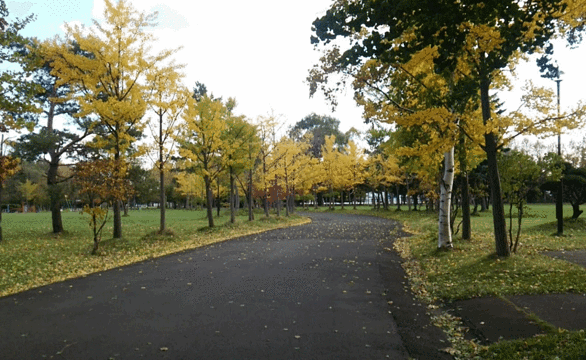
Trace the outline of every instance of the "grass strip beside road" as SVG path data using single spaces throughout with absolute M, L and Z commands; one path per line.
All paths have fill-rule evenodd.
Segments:
M 130 216 L 123 218 L 123 239 L 112 239 L 111 220 L 105 228 L 98 255 L 90 255 L 93 243 L 87 215 L 66 211 L 62 213 L 65 232 L 57 235 L 51 233 L 51 213 L 3 214 L 3 241 L 0 245 L 0 297 L 5 296 L 41 286 L 114 268 L 239 237 L 279 228 L 304 224 L 311 220 L 298 216 L 276 218 L 273 214 L 268 220 L 261 214 L 255 214 L 256 220 L 249 223 L 247 214 L 243 212 L 237 217 L 236 225 L 229 223 L 229 214 L 223 212 L 222 217 L 214 219 L 217 226 L 211 229 L 207 227 L 207 219 L 204 211 L 167 210 L 167 227 L 170 231 L 165 235 L 158 235 L 159 214 L 157 210 L 130 211 Z

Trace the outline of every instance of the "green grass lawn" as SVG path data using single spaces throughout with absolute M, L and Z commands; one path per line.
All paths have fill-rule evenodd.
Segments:
M 110 219 L 103 232 L 102 241 L 97 255 L 90 255 L 93 244 L 92 234 L 89 225 L 89 216 L 67 211 L 62 212 L 65 232 L 58 235 L 51 234 L 51 213 L 3 214 L 3 241 L 0 245 L 0 296 L 4 296 L 66 279 L 85 275 L 180 251 L 199 247 L 236 237 L 276 228 L 304 223 L 306 219 L 296 216 L 276 218 L 273 214 L 267 221 L 262 214 L 255 214 L 256 220 L 248 223 L 248 216 L 243 212 L 237 217 L 236 224 L 229 224 L 229 213 L 223 210 L 220 218 L 215 218 L 216 227 L 212 229 L 207 228 L 207 219 L 204 211 L 167 210 L 167 228 L 171 230 L 172 235 L 163 236 L 155 234 L 159 228 L 159 211 L 155 210 L 130 211 L 129 217 L 122 217 L 123 238 L 114 240 L 112 236 L 112 223 Z
M 403 222 L 405 229 L 414 235 L 396 241 L 395 247 L 405 260 L 404 267 L 409 277 L 412 290 L 432 307 L 441 302 L 485 296 L 505 296 L 517 294 L 542 294 L 547 293 L 586 292 L 586 269 L 577 265 L 543 255 L 543 251 L 586 249 L 586 218 L 573 219 L 565 218 L 564 236 L 555 236 L 557 225 L 555 217 L 555 205 L 528 205 L 522 229 L 518 250 L 508 258 L 498 258 L 495 254 L 495 248 L 492 213 L 484 212 L 472 218 L 472 240 L 462 240 L 459 234 L 454 235 L 454 247 L 452 251 L 437 251 L 438 221 L 437 214 L 424 211 L 394 211 L 375 211 L 366 206 L 353 211 L 351 207 L 342 210 L 338 206 L 335 213 L 355 213 L 395 219 Z M 436 324 L 444 329 L 448 335 L 457 358 L 496 359 L 577 359 L 584 355 L 586 348 L 586 335 L 583 331 L 573 332 L 545 325 L 549 335 L 516 341 L 503 341 L 488 347 L 482 347 L 464 339 L 459 320 L 444 312 L 444 316 L 435 317 Z M 571 215 L 571 206 L 564 206 L 564 214 Z M 317 211 L 329 211 L 326 206 Z

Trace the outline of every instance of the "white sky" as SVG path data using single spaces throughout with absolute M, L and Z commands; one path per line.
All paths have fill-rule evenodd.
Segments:
M 330 108 L 320 96 L 309 99 L 309 87 L 304 81 L 311 66 L 318 62 L 319 54 L 310 43 L 311 23 L 317 17 L 324 14 L 334 0 L 302 0 L 292 1 L 262 0 L 216 0 L 212 1 L 156 0 L 130 0 L 137 10 L 150 12 L 159 11 L 159 25 L 155 32 L 161 46 L 165 48 L 184 47 L 175 57 L 177 62 L 186 64 L 184 84 L 192 89 L 196 81 L 204 83 L 215 96 L 235 97 L 238 103 L 237 111 L 253 119 L 259 115 L 265 115 L 272 111 L 280 115 L 288 127 L 312 112 L 337 117 L 341 122 L 341 130 L 346 131 L 352 126 L 364 131 L 367 127 L 362 121 L 361 110 L 355 106 L 350 94 L 340 98 L 340 105 L 335 113 L 331 113 Z M 32 13 L 37 14 L 37 20 L 26 27 L 25 35 L 47 38 L 62 33 L 62 25 L 66 22 L 80 22 L 90 26 L 92 18 L 100 19 L 104 8 L 104 0 L 8 0 L 7 5 L 11 15 L 22 16 Z M 586 78 L 586 70 L 583 64 L 586 54 L 586 46 L 570 51 L 562 46 L 557 49 L 556 59 L 565 73 L 562 84 L 562 107 L 575 103 L 584 96 L 583 83 Z M 532 63 L 520 68 L 521 79 L 532 78 L 538 82 L 539 75 L 536 66 Z M 518 92 L 504 98 L 507 103 L 517 103 Z M 553 81 L 541 81 L 541 83 L 554 87 Z M 519 88 L 525 80 L 519 80 Z
M 366 129 L 362 121 L 361 110 L 354 105 L 351 96 L 342 102 L 334 114 L 321 96 L 309 100 L 309 88 L 305 81 L 309 68 L 319 60 L 319 52 L 314 50 L 310 40 L 312 22 L 329 8 L 331 0 L 299 0 L 292 2 L 269 0 L 226 0 L 204 1 L 199 0 L 188 2 L 181 0 L 130 0 L 134 7 L 142 12 L 159 11 L 159 24 L 154 33 L 162 49 L 184 47 L 175 56 L 177 62 L 186 64 L 184 84 L 192 89 L 196 81 L 204 83 L 209 91 L 216 96 L 235 97 L 238 104 L 237 111 L 252 119 L 273 112 L 286 122 L 286 126 L 291 125 L 313 112 L 333 116 L 341 121 L 341 130 L 346 131 L 351 127 Z M 22 16 L 34 12 L 38 19 L 26 27 L 25 34 L 42 38 L 64 33 L 61 29 L 64 22 L 80 22 L 90 26 L 92 18 L 99 19 L 103 16 L 104 0 L 31 0 L 27 1 L 6 1 L 10 12 Z

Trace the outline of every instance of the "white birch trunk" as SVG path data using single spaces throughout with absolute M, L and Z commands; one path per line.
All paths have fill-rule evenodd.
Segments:
M 449 151 L 444 154 L 444 174 L 440 186 L 439 222 L 438 239 L 438 248 L 441 249 L 452 248 L 452 235 L 450 226 L 451 201 L 454 178 L 454 146 Z

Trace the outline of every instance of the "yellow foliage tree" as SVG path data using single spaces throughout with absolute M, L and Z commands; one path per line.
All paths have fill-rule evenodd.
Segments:
M 276 184 L 283 184 L 286 207 L 286 216 L 293 212 L 295 195 L 296 191 L 307 179 L 306 173 L 312 161 L 308 154 L 309 143 L 305 142 L 297 142 L 290 138 L 286 137 L 282 137 L 276 145 L 274 156 L 277 162 L 277 167 L 274 176 Z
M 332 211 L 334 208 L 334 189 L 341 189 L 345 181 L 345 175 L 343 171 L 344 170 L 340 161 L 342 155 L 335 145 L 336 138 L 333 136 L 326 136 L 324 145 L 322 147 L 322 158 L 321 162 L 322 178 L 322 185 L 328 190 L 330 195 L 329 202 L 329 207 Z
M 175 176 L 177 183 L 177 191 L 181 194 L 186 197 L 186 208 L 190 207 L 190 199 L 205 199 L 205 184 L 202 176 L 198 174 L 181 171 L 177 173 L 176 172 Z
M 258 154 L 259 163 L 259 170 L 256 174 L 256 188 L 262 192 L 264 213 L 267 218 L 269 217 L 269 189 L 271 186 L 271 181 L 274 181 L 274 176 L 278 163 L 278 158 L 273 155 L 275 148 L 276 142 L 275 138 L 278 127 L 277 118 L 273 115 L 259 117 L 256 124 L 257 132 L 260 142 L 260 150 Z
M 222 158 L 222 152 L 225 147 L 225 133 L 229 127 L 226 120 L 228 111 L 225 105 L 219 100 L 214 100 L 205 94 L 199 101 L 189 97 L 187 109 L 183 115 L 185 126 L 179 133 L 177 140 L 180 144 L 179 153 L 186 160 L 186 166 L 194 168 L 204 179 L 205 186 L 207 214 L 209 227 L 214 227 L 214 223 L 212 210 L 213 204 L 212 184 L 225 168 L 225 163 Z
M 237 193 L 236 178 L 247 170 L 252 171 L 256 158 L 251 155 L 258 152 L 260 147 L 260 143 L 256 133 L 256 128 L 249 123 L 244 116 L 236 116 L 229 111 L 227 120 L 228 126 L 225 136 L 225 144 L 223 156 L 229 174 L 230 190 L 229 200 L 230 208 L 230 219 L 231 223 L 235 222 L 236 207 L 240 204 L 236 204 L 236 191 Z M 252 220 L 252 207 L 249 205 L 249 220 Z M 235 100 L 232 100 L 232 110 L 236 105 Z M 250 186 L 247 192 L 250 192 Z
M 343 169 L 342 180 L 342 189 L 347 192 L 349 196 L 352 194 L 354 210 L 356 207 L 356 187 L 364 182 L 366 174 L 365 173 L 366 159 L 365 161 L 363 150 L 359 148 L 355 142 L 350 139 L 348 143 L 344 148 L 344 152 L 341 157 L 341 164 Z M 342 194 L 342 208 L 344 208 L 344 200 Z
M 137 134 L 141 133 L 145 125 L 142 120 L 147 108 L 147 75 L 149 71 L 172 55 L 176 50 L 168 50 L 152 55 L 152 45 L 156 39 L 146 30 L 156 16 L 137 11 L 127 0 L 119 0 L 115 3 L 109 0 L 105 0 L 104 23 L 98 23 L 95 19 L 92 31 L 80 26 L 66 26 L 67 35 L 86 56 L 73 51 L 70 44 L 62 44 L 53 64 L 53 74 L 59 77 L 58 85 L 64 83 L 76 86 L 79 96 L 75 97 L 81 106 L 80 116 L 95 114 L 99 119 L 99 125 L 106 130 L 95 139 L 95 146 L 108 150 L 116 164 L 120 164 L 130 146 L 136 141 Z M 114 214 L 114 238 L 122 237 L 121 214 L 121 202 L 113 204 Z
M 157 155 L 156 166 L 159 172 L 160 188 L 160 226 L 159 233 L 163 234 L 166 229 L 166 214 L 165 175 L 168 170 L 168 164 L 170 157 L 174 154 L 175 146 L 174 135 L 178 129 L 178 123 L 190 96 L 189 91 L 180 82 L 181 75 L 178 71 L 181 66 L 171 65 L 161 69 L 155 68 L 148 74 L 147 83 L 150 89 L 149 107 L 155 113 L 156 117 L 149 122 L 149 128 L 153 137 L 155 149 Z

